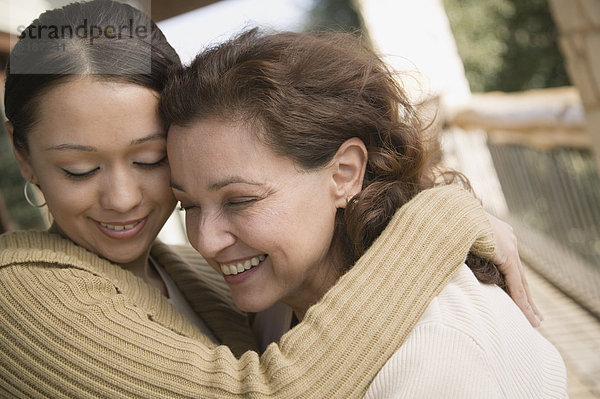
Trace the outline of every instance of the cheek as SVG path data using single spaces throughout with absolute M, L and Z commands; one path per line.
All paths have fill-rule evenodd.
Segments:
M 48 212 L 51 216 L 52 222 L 59 226 L 69 237 L 80 237 L 82 240 L 88 234 L 79 229 L 88 229 L 90 220 L 88 217 L 97 209 L 96 200 L 97 196 L 93 190 L 75 189 L 72 186 L 64 184 L 57 184 L 47 191 L 46 198 Z M 81 245 L 85 247 L 81 241 L 76 241 Z
M 200 221 L 198 213 L 193 211 L 185 211 L 185 216 L 186 234 L 190 243 L 195 249 L 199 251 L 198 244 L 197 246 L 198 239 L 198 235 L 199 225 Z
M 303 211 L 298 213 L 299 217 L 296 221 L 296 227 L 293 238 L 296 246 L 301 249 L 298 251 L 298 256 L 303 258 L 309 263 L 317 260 L 321 260 L 325 258 L 329 252 L 334 233 L 336 209 L 334 207 L 328 206 L 321 201 L 315 201 L 308 206 L 304 207 Z
M 299 203 L 297 207 L 274 213 L 271 218 L 255 223 L 247 223 L 246 228 L 246 235 L 250 240 L 254 237 L 262 237 L 263 249 L 268 250 L 276 249 L 284 253 L 286 258 L 294 263 L 305 264 L 310 264 L 324 257 L 327 253 L 333 236 L 335 212 L 331 212 L 327 209 L 314 205 L 309 207 Z
M 297 259 L 313 258 L 317 256 L 321 257 L 328 250 L 333 234 L 335 223 L 336 207 L 326 185 L 319 181 L 301 181 L 286 193 L 285 197 L 278 198 L 275 205 L 270 208 L 270 212 L 266 212 L 260 222 L 251 224 L 262 233 L 263 237 L 269 237 L 270 244 L 276 246 L 280 245 L 285 252 L 290 252 Z
M 335 222 L 336 208 L 334 200 L 325 189 L 313 189 L 307 188 L 306 193 L 298 193 L 299 198 L 303 198 L 303 200 L 297 204 L 294 212 L 297 225 L 302 226 L 297 233 L 309 239 L 312 237 L 316 239 L 322 240 L 332 235 Z
M 146 173 L 139 177 L 144 186 L 144 190 L 150 194 L 154 202 L 160 203 L 169 208 L 173 209 L 176 202 L 175 198 L 169 184 L 170 178 L 169 167 L 164 167 L 159 169 L 154 173 Z
M 97 191 L 95 185 L 89 183 L 71 182 L 63 177 L 58 178 L 54 176 L 40 176 L 39 183 L 43 190 L 42 191 L 50 213 L 55 217 L 57 217 L 62 214 L 76 214 L 94 206 L 97 200 Z

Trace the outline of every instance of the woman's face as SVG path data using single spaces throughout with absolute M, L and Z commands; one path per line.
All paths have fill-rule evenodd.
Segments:
M 25 177 L 31 177 L 41 187 L 50 212 L 62 233 L 81 246 L 114 262 L 124 264 L 138 261 L 147 255 L 150 246 L 173 209 L 175 201 L 169 186 L 169 169 L 166 157 L 166 137 L 157 111 L 158 97 L 152 90 L 131 84 L 100 82 L 83 78 L 55 86 L 40 99 L 38 121 L 28 136 L 29 153 L 21 156 L 21 168 Z
M 168 148 L 174 192 L 186 212 L 187 235 L 192 245 L 204 256 L 214 269 L 223 275 L 230 288 L 236 305 L 243 310 L 256 312 L 266 309 L 280 299 L 294 308 L 301 308 L 316 301 L 329 288 L 336 276 L 330 264 L 329 250 L 333 235 L 336 210 L 335 201 L 335 183 L 328 168 L 305 172 L 289 159 L 275 154 L 257 139 L 255 134 L 246 127 L 214 120 L 196 122 L 188 127 L 172 126 L 169 131 Z

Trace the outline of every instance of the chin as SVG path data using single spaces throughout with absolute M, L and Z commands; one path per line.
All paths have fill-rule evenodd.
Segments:
M 100 255 L 113 263 L 120 264 L 126 264 L 134 262 L 138 260 L 142 257 L 146 255 L 146 251 L 130 251 L 124 250 L 119 253 L 115 253 L 113 250 L 111 253 L 104 253 Z
M 267 303 L 251 301 L 243 300 L 239 300 L 234 297 L 234 304 L 241 310 L 245 312 L 257 313 L 265 310 L 271 307 L 275 302 L 271 302 Z

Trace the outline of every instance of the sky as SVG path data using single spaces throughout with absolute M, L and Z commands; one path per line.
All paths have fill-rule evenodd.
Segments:
M 159 22 L 158 25 L 164 33 L 168 40 L 178 53 L 184 63 L 188 64 L 199 51 L 210 45 L 226 40 L 236 33 L 246 28 L 258 26 L 280 30 L 296 30 L 301 29 L 306 19 L 307 13 L 313 4 L 313 0 L 226 0 Z

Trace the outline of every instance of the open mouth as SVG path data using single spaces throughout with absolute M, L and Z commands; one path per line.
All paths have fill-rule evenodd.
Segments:
M 108 224 L 101 222 L 99 222 L 100 225 L 105 228 L 116 231 L 130 230 L 132 229 L 142 221 L 138 221 L 133 223 L 124 225 L 118 225 Z
M 107 236 L 114 239 L 129 239 L 136 236 L 144 229 L 146 218 L 121 222 L 106 222 L 94 221 L 100 230 L 102 232 Z
M 220 265 L 223 275 L 236 275 L 244 272 L 251 269 L 256 266 L 257 266 L 266 259 L 267 255 L 260 255 L 250 259 L 240 262 L 233 264 L 222 264 Z

